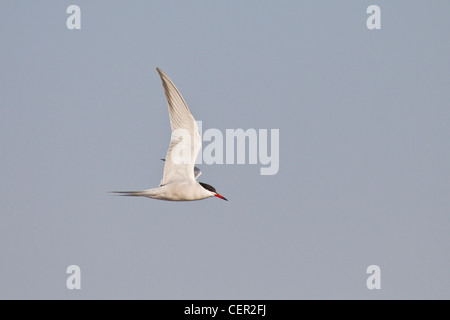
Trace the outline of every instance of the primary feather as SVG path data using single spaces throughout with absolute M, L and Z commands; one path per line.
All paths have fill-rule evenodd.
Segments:
M 201 140 L 197 125 L 186 103 L 178 90 L 171 80 L 158 68 L 156 68 L 161 78 L 168 104 L 171 128 L 172 132 L 170 144 L 169 148 L 167 152 L 163 176 L 160 185 L 165 185 L 169 183 L 188 179 L 189 180 L 195 181 L 194 168 L 195 161 L 201 148 Z M 189 152 L 189 156 L 182 159 L 186 161 L 175 161 L 179 155 L 173 153 L 182 150 Z

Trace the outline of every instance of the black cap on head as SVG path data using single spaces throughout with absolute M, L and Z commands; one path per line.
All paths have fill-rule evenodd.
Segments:
M 217 193 L 216 189 L 210 185 L 205 183 L 199 182 L 201 186 L 207 190 L 211 191 L 212 192 Z
M 213 192 L 215 196 L 224 200 L 229 201 L 226 198 L 221 195 L 217 193 L 216 189 L 210 185 L 205 183 L 199 182 L 200 185 L 207 190 Z

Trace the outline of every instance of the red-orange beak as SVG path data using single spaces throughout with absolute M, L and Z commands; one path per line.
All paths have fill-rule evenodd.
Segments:
M 224 200 L 228 201 L 226 198 L 221 195 L 217 193 L 216 192 L 215 196 Z

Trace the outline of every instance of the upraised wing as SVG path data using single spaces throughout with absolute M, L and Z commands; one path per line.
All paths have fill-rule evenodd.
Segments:
M 166 157 L 163 177 L 161 181 L 161 186 L 176 181 L 194 180 L 199 176 L 194 174 L 194 164 L 201 147 L 201 140 L 196 122 L 183 98 L 171 80 L 158 68 L 156 68 L 161 78 L 168 104 L 171 128 L 172 132 L 170 144 Z
M 198 167 L 194 167 L 194 178 L 197 179 L 202 173 L 202 172 Z M 165 161 L 165 159 L 160 159 L 163 161 Z

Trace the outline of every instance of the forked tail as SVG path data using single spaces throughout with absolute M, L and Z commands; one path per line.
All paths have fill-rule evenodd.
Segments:
M 144 191 L 112 191 L 107 193 L 112 193 L 121 196 L 148 196 L 148 192 Z
M 120 196 L 139 196 L 153 198 L 158 198 L 158 193 L 156 190 L 159 188 L 154 188 L 156 189 L 151 189 L 140 191 L 112 191 L 108 193 L 112 193 Z

